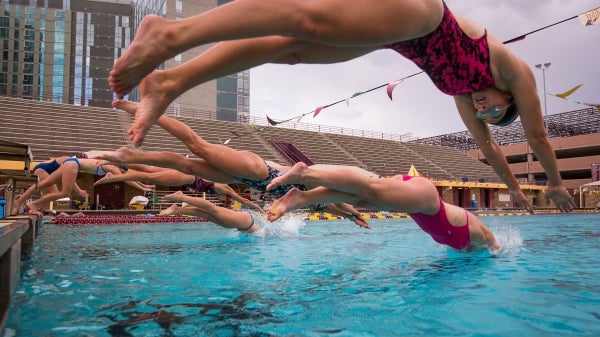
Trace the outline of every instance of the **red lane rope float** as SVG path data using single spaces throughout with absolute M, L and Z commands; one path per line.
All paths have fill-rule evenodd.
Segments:
M 64 217 L 62 216 L 56 217 L 50 221 L 50 224 L 67 225 L 103 224 L 109 225 L 116 224 L 137 224 L 166 223 L 195 222 L 207 222 L 207 220 L 201 217 L 181 216 L 166 216 L 154 215 L 150 216 L 130 215 L 85 215 L 87 216 L 75 217 Z

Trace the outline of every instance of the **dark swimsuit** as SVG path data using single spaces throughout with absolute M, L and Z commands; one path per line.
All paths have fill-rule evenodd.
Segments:
M 43 170 L 49 174 L 51 174 L 57 170 L 60 166 L 55 159 L 52 162 L 48 163 L 40 163 L 36 165 L 33 169 L 33 173 L 34 172 L 38 169 L 42 169 Z
M 195 181 L 191 184 L 189 184 L 183 185 L 197 192 L 205 192 L 211 194 L 218 194 L 215 189 L 215 183 L 211 181 L 208 181 L 196 176 Z
M 70 161 L 76 162 L 75 163 L 77 166 L 79 172 L 80 168 L 80 163 L 78 159 L 74 157 L 70 157 L 68 158 L 63 161 L 63 165 Z
M 482 37 L 473 39 L 466 35 L 449 9 L 444 5 L 444 15 L 441 23 L 434 31 L 425 36 L 410 40 L 397 42 L 382 47 L 392 49 L 414 62 L 417 66 L 426 72 L 438 89 L 449 95 L 455 96 L 468 94 L 496 86 L 492 75 L 490 65 L 490 56 L 486 31 Z
M 255 222 L 254 218 L 250 212 L 246 212 L 250 215 L 251 220 L 251 224 L 248 227 L 240 229 L 237 229 L 237 231 L 241 231 L 245 232 L 249 230 L 253 227 Z
M 263 192 L 267 192 L 266 189 L 267 185 L 275 178 L 285 173 L 276 170 L 270 166 L 265 162 L 268 170 L 268 177 L 262 181 L 258 181 L 249 179 L 236 177 L 235 179 L 241 183 L 246 185 L 256 190 Z M 281 196 L 285 194 L 290 190 L 294 188 L 298 188 L 299 190 L 306 191 L 307 187 L 303 185 L 293 184 L 283 184 L 273 188 L 268 192 L 272 194 L 277 196 Z

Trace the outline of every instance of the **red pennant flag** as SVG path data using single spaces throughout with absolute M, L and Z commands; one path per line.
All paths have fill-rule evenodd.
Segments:
M 504 44 L 507 44 L 523 40 L 526 38 L 526 35 L 521 35 L 521 36 L 514 38 L 504 42 Z
M 313 118 L 317 116 L 323 108 L 321 105 L 320 107 L 319 107 L 314 111 Z
M 403 78 L 390 83 L 387 85 L 387 89 L 386 89 L 388 97 L 391 99 L 389 100 L 393 100 L 392 93 L 396 86 L 404 81 L 404 78 Z

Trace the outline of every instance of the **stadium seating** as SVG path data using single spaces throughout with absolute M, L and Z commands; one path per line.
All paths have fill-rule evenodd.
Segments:
M 489 166 L 455 149 L 446 147 L 389 140 L 269 126 L 259 126 L 222 121 L 186 117 L 178 119 L 188 125 L 198 134 L 211 143 L 223 143 L 229 139 L 227 146 L 237 149 L 255 152 L 266 160 L 270 160 L 283 164 L 290 164 L 271 146 L 271 141 L 291 143 L 314 162 L 323 164 L 354 165 L 384 176 L 406 173 L 413 164 L 421 174 L 440 180 L 459 180 L 466 176 L 472 181 L 500 182 L 500 180 Z M 0 103 L 4 108 L 0 118 L 0 131 L 2 139 L 30 145 L 35 161 L 41 161 L 53 156 L 72 155 L 78 152 L 94 150 L 108 151 L 131 145 L 125 136 L 133 118 L 123 112 L 110 108 L 87 107 L 6 97 L 0 97 Z M 186 147 L 174 137 L 155 125 L 149 132 L 140 151 L 170 151 L 182 154 L 190 153 Z

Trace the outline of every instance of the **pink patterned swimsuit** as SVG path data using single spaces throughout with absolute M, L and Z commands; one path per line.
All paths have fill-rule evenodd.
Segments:
M 382 47 L 392 49 L 414 62 L 417 66 L 426 72 L 438 89 L 449 95 L 455 96 L 468 94 L 495 86 L 490 67 L 490 58 L 486 31 L 482 37 L 473 39 L 465 34 L 449 9 L 444 5 L 444 16 L 439 26 L 432 32 L 425 36 L 410 40 L 397 42 Z
M 196 175 L 194 183 L 183 185 L 186 187 L 190 188 L 190 189 L 200 193 L 203 192 L 210 194 L 218 194 L 215 189 L 215 184 L 214 182 L 205 180 L 197 176 Z
M 422 230 L 431 235 L 432 238 L 438 243 L 447 245 L 458 250 L 462 250 L 470 245 L 470 236 L 468 222 L 468 213 L 466 225 L 460 226 L 455 226 L 450 223 L 447 216 L 443 200 L 439 196 L 440 210 L 434 215 L 429 215 L 421 213 L 409 213 L 409 215 L 418 225 Z M 414 177 L 406 175 L 402 177 L 404 181 L 409 180 Z

